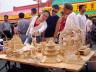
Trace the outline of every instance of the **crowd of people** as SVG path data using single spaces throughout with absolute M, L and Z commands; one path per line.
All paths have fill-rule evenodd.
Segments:
M 55 42 L 58 43 L 58 41 L 59 35 L 61 31 L 66 30 L 66 28 L 71 26 L 73 24 L 77 26 L 79 28 L 80 28 L 83 34 L 82 38 L 84 42 L 89 43 L 90 41 L 90 44 L 92 40 L 93 39 L 89 39 L 89 37 L 91 38 L 92 37 L 91 35 L 91 31 L 93 23 L 91 19 L 87 16 L 89 15 L 85 15 L 86 9 L 85 5 L 80 5 L 79 8 L 79 14 L 76 15 L 73 11 L 73 8 L 71 4 L 65 3 L 64 6 L 64 8 L 62 12 L 61 11 L 61 16 L 58 16 L 57 14 L 59 10 L 60 9 L 58 5 L 53 5 L 52 8 L 52 12 L 50 12 L 46 10 L 45 10 L 39 15 L 37 14 L 37 10 L 36 8 L 32 8 L 31 11 L 32 18 L 30 20 L 26 19 L 25 18 L 25 14 L 23 12 L 18 14 L 19 19 L 18 20 L 17 24 L 15 24 L 13 30 L 12 27 L 9 21 L 8 20 L 8 15 L 4 15 L 4 21 L 1 25 L 0 23 L 0 33 L 1 33 L 3 37 L 5 37 L 9 39 L 11 39 L 13 34 L 12 35 L 12 31 L 14 33 L 18 33 L 21 39 L 22 43 L 26 45 L 27 44 L 31 44 L 32 40 L 32 38 L 36 37 L 36 42 L 38 43 L 42 41 L 46 41 L 49 38 L 53 37 Z M 95 18 L 94 19 L 95 21 Z
M 65 30 L 69 27 L 73 25 L 73 24 L 82 31 L 82 38 L 84 42 L 84 44 L 90 44 L 90 48 L 91 47 L 93 42 L 96 42 L 96 36 L 95 32 L 96 26 L 96 18 L 91 18 L 87 15 L 85 15 L 86 9 L 85 5 L 80 5 L 79 8 L 79 14 L 75 14 L 75 12 L 73 12 L 73 8 L 71 4 L 67 3 L 65 3 L 64 6 L 64 8 L 62 12 L 61 11 L 61 16 L 58 16 L 57 14 L 59 10 L 60 9 L 58 5 L 53 5 L 52 8 L 52 12 L 50 12 L 46 10 L 42 11 L 43 12 L 39 15 L 37 14 L 37 10 L 36 8 L 32 8 L 31 11 L 32 18 L 29 20 L 25 19 L 25 14 L 23 12 L 18 14 L 19 18 L 18 22 L 14 26 L 14 33 L 18 33 L 20 38 L 21 38 L 22 43 L 26 45 L 32 43 L 33 38 L 36 38 L 36 42 L 39 43 L 43 41 L 45 41 L 49 39 L 50 38 L 54 38 L 54 42 L 57 43 L 58 43 L 60 31 L 61 32 Z M 8 15 L 4 15 L 4 21 L 0 26 L 0 30 L 3 35 L 4 36 L 5 36 L 10 39 L 12 38 L 12 29 L 10 25 L 10 22 L 8 20 Z
M 1 25 L 0 23 L 0 31 L 1 37 L 5 37 L 9 39 L 11 39 L 13 34 L 11 33 L 18 33 L 21 39 L 22 43 L 26 45 L 27 44 L 31 44 L 32 40 L 32 38 L 36 37 L 36 42 L 38 43 L 42 41 L 46 41 L 49 38 L 53 37 L 55 42 L 55 43 L 59 43 L 58 42 L 59 35 L 61 31 L 66 30 L 66 28 L 71 26 L 73 24 L 77 26 L 79 28 L 80 28 L 83 34 L 82 38 L 85 44 L 86 43 L 90 43 L 91 45 L 92 39 L 92 35 L 91 31 L 92 29 L 93 23 L 95 23 L 95 21 L 93 22 L 88 16 L 89 15 L 85 15 L 86 9 L 85 5 L 80 5 L 79 8 L 79 14 L 76 15 L 73 11 L 73 8 L 71 4 L 65 3 L 64 6 L 64 8 L 62 12 L 61 11 L 61 16 L 58 16 L 57 14 L 59 10 L 60 9 L 58 5 L 53 5 L 52 8 L 52 12 L 50 12 L 46 10 L 45 10 L 39 15 L 37 14 L 37 10 L 36 8 L 32 8 L 31 11 L 32 18 L 30 20 L 26 19 L 25 18 L 25 14 L 23 12 L 18 14 L 19 19 L 18 20 L 17 24 L 14 25 L 14 27 L 13 29 L 9 21 L 8 20 L 8 15 L 4 15 L 4 21 Z M 93 19 L 94 21 L 95 19 L 95 18 Z

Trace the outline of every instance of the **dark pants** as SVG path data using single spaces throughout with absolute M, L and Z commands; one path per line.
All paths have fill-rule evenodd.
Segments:
M 23 44 L 24 44 L 25 41 L 27 37 L 26 34 L 19 34 L 19 38 L 20 37 Z
M 87 32 L 86 35 L 86 44 L 90 44 L 91 47 L 92 44 L 91 33 L 92 32 Z
M 7 30 L 2 32 L 6 35 L 7 38 L 11 39 L 12 38 L 12 34 L 11 34 L 10 30 Z
M 30 36 L 29 35 L 26 39 L 24 44 L 31 44 L 32 40 L 32 37 Z M 42 37 L 40 36 L 36 36 L 36 42 L 39 43 L 42 41 Z
M 40 36 L 36 36 L 36 42 L 39 43 L 42 41 L 42 37 Z

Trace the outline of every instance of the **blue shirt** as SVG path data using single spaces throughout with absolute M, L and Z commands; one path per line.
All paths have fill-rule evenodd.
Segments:
M 18 29 L 19 33 L 24 34 L 26 34 L 27 30 L 29 26 L 29 21 L 23 18 L 24 19 L 20 19 L 18 22 Z

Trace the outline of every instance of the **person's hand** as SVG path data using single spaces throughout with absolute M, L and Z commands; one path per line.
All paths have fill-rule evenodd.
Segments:
M 58 36 L 56 33 L 54 36 L 54 38 L 55 40 Z
M 39 32 L 40 31 L 37 31 L 33 32 L 34 37 L 35 36 L 38 36 Z
M 35 32 L 32 32 L 32 36 L 35 36 Z
M 46 41 L 45 37 L 42 37 L 42 41 Z

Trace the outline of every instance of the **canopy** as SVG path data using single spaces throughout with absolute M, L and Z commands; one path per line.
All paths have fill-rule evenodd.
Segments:
M 67 3 L 71 3 L 82 2 L 91 1 L 93 0 L 52 0 L 52 5 L 59 4 L 57 5 Z

